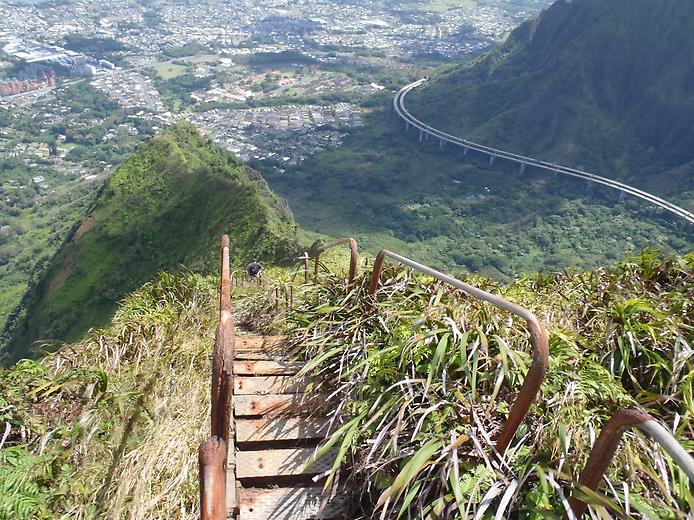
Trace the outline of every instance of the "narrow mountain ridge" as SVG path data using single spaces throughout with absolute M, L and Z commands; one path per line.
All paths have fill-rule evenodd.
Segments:
M 187 122 L 179 122 L 155 138 L 125 162 L 106 183 L 88 214 L 55 255 L 37 286 L 31 288 L 5 330 L 5 337 L 10 339 L 4 354 L 11 360 L 37 352 L 42 347 L 31 343 L 42 339 L 77 340 L 88 328 L 105 324 L 121 298 L 153 277 L 159 271 L 188 269 L 205 272 L 216 266 L 209 255 L 214 248 L 214 237 L 227 230 L 234 238 L 233 262 L 240 265 L 254 258 L 277 261 L 294 252 L 296 227 L 288 207 L 270 191 L 261 176 L 200 135 L 195 127 Z

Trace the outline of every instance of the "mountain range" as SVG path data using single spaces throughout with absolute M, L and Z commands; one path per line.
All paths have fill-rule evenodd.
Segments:
M 413 113 L 425 121 L 435 121 L 438 128 L 483 144 L 572 166 L 631 182 L 661 195 L 668 195 L 694 207 L 694 89 L 694 3 L 675 0 L 652 1 L 647 0 L 559 0 L 535 19 L 526 22 L 513 31 L 504 43 L 473 62 L 451 67 L 408 99 Z

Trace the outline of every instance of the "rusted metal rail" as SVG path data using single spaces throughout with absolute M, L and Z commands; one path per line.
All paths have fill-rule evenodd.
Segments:
M 227 451 L 231 443 L 233 424 L 232 408 L 234 351 L 235 347 L 235 334 L 231 310 L 231 281 L 230 270 L 229 237 L 224 234 L 221 241 L 221 267 L 219 305 L 219 322 L 216 333 L 212 365 L 211 396 L 211 437 L 201 444 L 199 452 L 200 476 L 201 516 L 202 520 L 221 520 L 226 518 L 227 509 L 226 505 L 227 493 L 226 487 Z
M 317 278 L 318 272 L 320 255 L 327 250 L 341 245 L 348 244 L 350 248 L 350 264 L 348 278 L 348 286 L 350 289 L 353 285 L 356 277 L 358 258 L 358 246 L 356 241 L 352 238 L 347 238 L 345 239 L 339 240 L 331 244 L 322 247 L 317 250 L 315 256 L 315 262 L 314 277 Z
M 200 472 L 199 476 L 200 488 L 201 520 L 225 520 L 227 516 L 226 505 L 226 481 L 225 462 L 227 455 L 227 445 L 224 440 L 213 436 L 199 446 L 199 462 Z
M 620 441 L 624 433 L 628 428 L 635 427 L 653 439 L 671 456 L 673 460 L 688 476 L 690 483 L 694 483 L 694 460 L 670 433 L 663 426 L 647 413 L 638 409 L 621 410 L 611 417 L 603 428 L 594 445 L 588 460 L 579 478 L 579 484 L 593 491 L 596 490 L 616 452 Z M 586 512 L 587 504 L 574 496 L 570 503 L 574 514 L 578 519 Z
M 520 391 L 512 406 L 507 420 L 496 442 L 496 449 L 499 454 L 503 455 L 539 391 L 548 367 L 549 357 L 548 335 L 544 326 L 531 312 L 501 297 L 492 294 L 402 256 L 386 250 L 382 250 L 378 254 L 375 261 L 370 281 L 369 294 L 373 296 L 376 292 L 383 267 L 384 261 L 387 257 L 422 273 L 435 278 L 469 294 L 492 304 L 522 318 L 526 321 L 530 335 L 533 360 Z
M 219 321 L 215 342 L 212 372 L 212 403 L 211 424 L 212 434 L 221 438 L 228 444 L 229 440 L 231 421 L 231 397 L 233 389 L 233 369 L 235 342 L 235 334 L 231 311 L 231 298 L 229 252 L 229 236 L 223 235 L 222 240 Z

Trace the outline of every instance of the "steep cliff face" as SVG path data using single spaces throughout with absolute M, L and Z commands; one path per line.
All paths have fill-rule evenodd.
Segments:
M 617 0 L 606 2 L 599 0 L 559 0 L 538 18 L 524 24 L 512 33 L 504 44 L 471 64 L 452 68 L 412 97 L 409 104 L 416 115 L 454 133 L 517 152 L 538 155 L 555 161 L 599 171 L 606 175 L 635 182 L 659 193 L 678 196 L 682 202 L 692 202 L 691 196 L 681 192 L 693 189 L 691 172 L 694 167 L 694 91 L 691 87 L 694 77 L 694 3 L 677 1 Z
M 82 222 L 54 257 L 40 283 L 27 294 L 20 310 L 5 330 L 11 338 L 4 352 L 13 358 L 34 353 L 33 342 L 42 339 L 75 340 L 90 327 L 104 324 L 120 299 L 162 270 L 192 269 L 205 272 L 213 265 L 210 252 L 215 250 L 217 237 L 225 231 L 233 237 L 233 260 L 239 265 L 253 258 L 280 259 L 293 252 L 296 227 L 286 205 L 270 192 L 262 177 L 202 137 L 192 125 L 183 121 L 164 132 L 126 161 L 105 184 L 97 200 Z

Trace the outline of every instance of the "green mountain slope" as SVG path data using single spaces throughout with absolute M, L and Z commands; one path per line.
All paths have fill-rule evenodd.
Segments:
M 90 327 L 103 324 L 109 317 L 122 297 L 153 277 L 158 271 L 184 268 L 204 271 L 213 266 L 209 253 L 215 249 L 215 238 L 227 231 L 233 240 L 233 261 L 240 265 L 252 258 L 278 260 L 293 252 L 296 227 L 286 206 L 270 192 L 261 176 L 202 137 L 190 123 L 181 122 L 164 132 L 123 164 L 107 182 L 87 216 L 54 257 L 40 283 L 27 294 L 20 310 L 6 328 L 6 334 L 12 337 L 5 351 L 12 358 L 34 352 L 33 341 L 46 338 L 76 340 Z
M 691 206 L 694 201 L 692 174 L 694 166 L 694 102 L 692 54 L 694 39 L 694 3 L 671 0 L 656 2 L 645 0 L 576 0 L 572 2 L 559 0 L 538 18 L 523 24 L 513 32 L 505 43 L 471 64 L 453 67 L 410 98 L 408 104 L 413 112 L 425 121 L 436 121 L 437 127 L 482 143 L 587 169 L 635 183 L 657 193 L 674 196 Z

